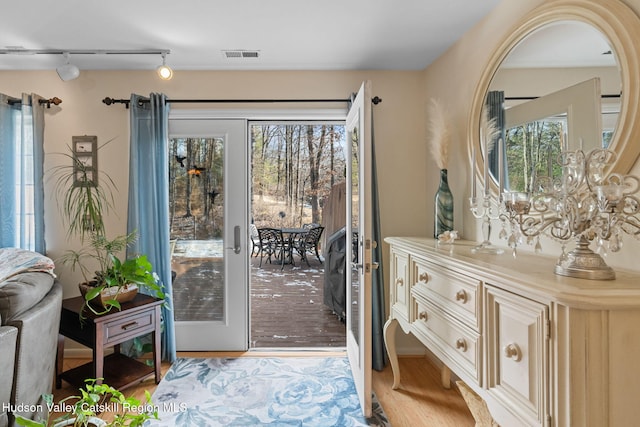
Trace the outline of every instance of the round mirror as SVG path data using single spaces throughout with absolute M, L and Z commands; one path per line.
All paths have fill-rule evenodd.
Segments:
M 636 141 L 640 135 L 640 125 L 635 120 L 638 110 L 639 85 L 634 79 L 639 69 L 639 59 L 631 41 L 640 34 L 640 20 L 634 12 L 617 0 L 604 0 L 597 4 L 562 1 L 539 7 L 526 16 L 495 52 L 481 79 L 474 101 L 469 129 L 471 157 L 477 160 L 476 171 L 484 170 L 484 153 L 489 152 L 488 171 L 493 178 L 489 185 L 502 187 L 506 190 L 527 192 L 536 176 L 559 174 L 559 166 L 554 170 L 555 159 L 561 150 L 589 149 L 599 147 L 607 147 L 617 152 L 619 158 L 612 168 L 619 172 L 628 173 L 640 153 L 640 145 Z M 498 166 L 502 157 L 504 166 Z
M 503 150 L 503 187 L 504 191 L 531 192 L 533 184 L 540 176 L 560 177 L 561 167 L 557 160 L 561 151 L 608 147 L 614 133 L 620 108 L 621 86 L 621 74 L 615 55 L 605 36 L 592 26 L 583 22 L 566 20 L 549 23 L 527 34 L 509 53 L 497 69 L 489 86 L 484 114 L 488 114 L 487 120 L 497 125 L 496 137 L 501 138 L 501 144 L 490 143 L 495 149 L 489 151 L 489 165 L 492 176 L 497 180 L 500 168 L 498 149 Z

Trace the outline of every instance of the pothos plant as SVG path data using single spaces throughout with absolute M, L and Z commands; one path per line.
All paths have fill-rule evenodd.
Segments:
M 127 245 L 135 239 L 135 232 L 124 236 L 120 236 L 113 240 L 108 240 L 101 236 L 93 236 L 91 245 L 79 251 L 68 251 L 63 257 L 63 261 L 71 265 L 72 270 L 79 269 L 88 288 L 84 296 L 87 308 L 97 314 L 104 314 L 114 308 L 121 309 L 121 305 L 117 298 L 118 294 L 126 290 L 132 285 L 137 285 L 139 289 L 145 290 L 150 294 L 161 299 L 165 299 L 164 290 L 146 255 L 138 255 L 132 258 L 122 260 L 115 255 L 115 251 L 123 250 Z M 89 303 L 107 288 L 114 289 L 110 294 L 110 298 L 102 301 L 102 310 Z M 88 257 L 98 261 L 99 268 L 91 275 L 84 259 Z
M 58 197 L 62 217 L 68 228 L 68 236 L 77 236 L 83 244 L 88 243 L 79 250 L 69 250 L 61 258 L 62 262 L 71 266 L 72 271 L 80 270 L 85 283 L 92 288 L 85 294 L 86 306 L 96 314 L 102 314 L 114 308 L 121 309 L 120 305 L 115 296 L 129 285 L 134 284 L 161 299 L 166 298 L 162 287 L 150 263 L 145 255 L 140 255 L 122 261 L 116 254 L 121 252 L 136 239 L 136 232 L 118 236 L 112 239 L 107 238 L 103 218 L 113 206 L 116 187 L 110 176 L 103 171 L 97 171 L 91 166 L 87 165 L 74 156 L 72 148 L 68 147 L 71 153 L 60 153 L 72 162 L 54 167 L 51 173 L 55 180 L 55 193 Z M 103 302 L 103 310 L 98 310 L 92 305 L 87 303 L 107 288 L 116 288 L 112 298 Z
M 82 427 L 92 426 L 101 427 L 142 427 L 148 419 L 159 419 L 157 409 L 152 403 L 150 392 L 145 389 L 145 401 L 141 401 L 133 396 L 127 397 L 119 390 L 104 383 L 98 384 L 96 379 L 87 379 L 85 387 L 79 390 L 80 394 L 65 398 L 56 404 L 53 400 L 53 394 L 42 395 L 48 409 L 47 417 L 43 420 L 31 420 L 18 415 L 15 420 L 17 425 L 29 427 L 65 426 Z M 113 420 L 108 422 L 97 417 L 100 413 L 105 411 L 113 414 Z M 52 413 L 63 413 L 59 417 L 52 419 Z

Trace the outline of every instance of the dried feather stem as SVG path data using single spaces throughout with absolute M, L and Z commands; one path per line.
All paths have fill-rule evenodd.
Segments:
M 429 107 L 428 123 L 431 136 L 429 140 L 430 146 L 430 151 L 437 165 L 441 169 L 447 169 L 448 162 L 449 146 L 451 137 L 450 128 L 447 115 L 442 105 L 438 99 L 432 97 Z
M 495 117 L 490 119 L 489 116 L 489 112 L 488 108 L 484 108 L 481 117 L 481 139 L 484 138 L 485 140 L 480 141 L 483 148 L 486 147 L 486 151 L 485 156 L 492 152 L 495 146 L 496 140 L 500 133 L 500 132 L 497 126 L 497 122 Z

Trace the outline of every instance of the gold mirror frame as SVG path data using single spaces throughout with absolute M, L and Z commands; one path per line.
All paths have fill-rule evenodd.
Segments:
M 472 147 L 480 148 L 480 119 L 487 92 L 494 75 L 501 64 L 515 46 L 533 31 L 553 22 L 564 20 L 580 21 L 589 24 L 603 33 L 608 39 L 611 47 L 614 51 L 620 67 L 622 90 L 620 113 L 611 144 L 611 148 L 618 154 L 617 161 L 612 166 L 613 171 L 626 174 L 630 171 L 640 154 L 640 120 L 637 120 L 640 108 L 640 84 L 637 79 L 640 75 L 640 56 L 634 47 L 634 41 L 640 40 L 640 17 L 630 8 L 619 0 L 557 0 L 537 7 L 523 17 L 518 24 L 506 32 L 507 36 L 493 52 L 477 86 L 472 105 L 468 130 L 469 141 L 468 152 L 471 159 Z M 476 165 L 472 165 L 474 174 L 482 170 L 484 158 L 476 155 Z M 494 180 L 489 184 L 496 188 Z

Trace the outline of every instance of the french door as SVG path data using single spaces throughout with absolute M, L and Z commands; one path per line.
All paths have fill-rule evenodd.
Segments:
M 169 120 L 169 136 L 172 149 L 170 171 L 174 171 L 170 185 L 174 186 L 172 202 L 176 212 L 172 212 L 172 259 L 180 259 L 176 265 L 182 268 L 174 283 L 174 306 L 178 307 L 174 311 L 177 351 L 243 351 L 248 349 L 248 281 L 249 271 L 247 246 L 248 202 L 247 120 L 190 119 L 177 117 Z M 200 275 L 197 286 L 181 275 L 193 270 Z
M 352 236 L 353 245 L 347 245 L 347 260 L 351 260 L 350 274 L 347 274 L 347 351 L 363 414 L 367 417 L 371 415 L 372 335 L 372 278 L 371 269 L 376 267 L 372 262 L 372 250 L 376 242 L 372 241 L 371 200 L 371 83 L 367 80 L 362 85 L 348 113 L 346 122 L 347 148 L 347 185 L 347 204 L 347 236 Z

